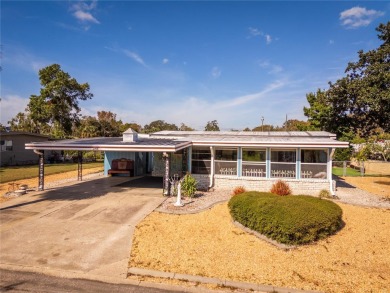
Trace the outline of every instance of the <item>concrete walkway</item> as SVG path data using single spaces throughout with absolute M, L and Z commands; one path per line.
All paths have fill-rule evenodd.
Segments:
M 0 204 L 0 268 L 29 268 L 34 271 L 61 271 L 64 275 L 73 274 L 83 277 L 83 275 L 96 276 L 95 279 L 114 278 L 125 279 L 127 275 L 129 255 L 131 249 L 132 235 L 137 224 L 165 200 L 161 188 L 133 187 L 117 186 L 130 179 L 125 177 L 108 177 L 59 186 L 42 192 L 31 193 Z

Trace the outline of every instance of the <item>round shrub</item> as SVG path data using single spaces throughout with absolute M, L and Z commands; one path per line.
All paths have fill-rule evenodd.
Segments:
M 290 195 L 291 193 L 291 189 L 287 183 L 281 180 L 277 180 L 272 186 L 270 192 L 274 194 L 281 195 L 281 196 Z
M 324 238 L 337 232 L 342 227 L 342 210 L 338 205 L 330 201 L 308 196 L 285 196 L 281 197 L 271 193 L 251 192 L 247 192 L 238 195 L 231 198 L 228 205 L 233 219 L 246 227 L 258 232 L 276 241 L 286 244 L 306 244 Z
M 324 189 L 320 191 L 318 197 L 321 198 L 332 198 L 332 197 L 329 191 L 325 189 Z
M 246 190 L 244 186 L 238 186 L 234 188 L 232 194 L 233 196 L 246 192 Z

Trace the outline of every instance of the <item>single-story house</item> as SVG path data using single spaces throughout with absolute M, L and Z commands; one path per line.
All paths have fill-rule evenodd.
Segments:
M 0 153 L 1 160 L 0 162 L 0 166 L 24 165 L 29 164 L 34 164 L 38 163 L 38 158 L 36 154 L 31 150 L 25 149 L 25 144 L 31 142 L 44 142 L 49 140 L 48 136 L 26 132 L 12 131 L 0 131 L 0 144 L 1 148 Z M 48 154 L 46 154 L 47 159 Z
M 237 186 L 243 186 L 250 190 L 259 190 L 268 191 L 274 182 L 281 179 L 288 183 L 295 194 L 310 194 L 315 195 L 324 188 L 334 194 L 335 192 L 332 180 L 332 157 L 335 149 L 348 147 L 348 142 L 337 141 L 335 135 L 327 132 L 319 131 L 297 132 L 258 132 L 224 131 L 218 132 L 196 131 L 162 131 L 150 134 L 139 134 L 130 129 L 122 137 L 106 138 L 92 138 L 30 143 L 26 144 L 26 149 L 33 149 L 37 151 L 52 150 L 78 150 L 79 152 L 92 150 L 105 152 L 104 173 L 108 177 L 114 159 L 124 159 L 133 160 L 134 176 L 147 175 L 164 177 L 164 187 L 165 193 L 169 192 L 169 178 L 175 174 L 179 176 L 189 172 L 197 179 L 199 189 L 218 188 L 233 188 Z

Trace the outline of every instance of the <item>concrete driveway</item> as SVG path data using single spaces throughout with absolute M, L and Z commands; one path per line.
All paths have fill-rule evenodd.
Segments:
M 96 179 L 58 187 L 39 193 L 28 194 L 4 203 L 0 204 L 0 267 L 5 268 L 30 268 L 34 271 L 45 271 L 50 270 L 75 273 L 81 277 L 86 274 L 116 278 L 126 278 L 133 231 L 136 225 L 147 215 L 163 202 L 162 189 L 153 184 L 137 184 L 129 185 L 125 182 L 130 178 L 118 177 Z

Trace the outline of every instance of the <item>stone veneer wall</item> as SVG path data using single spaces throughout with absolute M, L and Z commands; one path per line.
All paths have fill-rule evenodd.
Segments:
M 231 190 L 238 186 L 244 186 L 248 191 L 252 190 L 261 191 L 270 191 L 271 187 L 277 180 L 281 179 L 285 182 L 289 184 L 293 194 L 297 195 L 301 194 L 317 196 L 322 189 L 330 191 L 330 184 L 328 180 L 312 179 L 301 179 L 301 180 L 285 178 L 275 178 L 269 179 L 263 178 L 243 177 L 239 177 L 219 175 L 214 175 L 214 183 L 213 187 L 223 189 L 227 189 Z M 191 174 L 198 182 L 198 189 L 208 189 L 210 182 L 210 175 Z
M 197 174 L 190 174 L 196 179 L 197 183 L 197 189 L 200 190 L 208 190 L 210 183 L 210 177 L 209 175 Z

